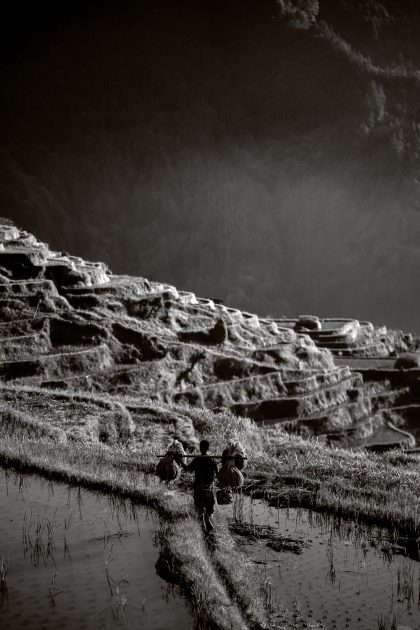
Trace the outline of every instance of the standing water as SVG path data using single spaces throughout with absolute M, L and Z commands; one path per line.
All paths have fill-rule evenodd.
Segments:
M 407 548 L 392 539 L 391 533 L 387 530 L 358 525 L 350 521 L 345 522 L 304 509 L 269 508 L 264 502 L 239 495 L 234 506 L 233 530 L 254 534 L 254 542 L 244 542 L 245 549 L 254 561 L 266 565 L 274 596 L 291 611 L 295 611 L 295 616 L 322 621 L 327 628 L 335 630 L 420 630 L 420 566 L 416 545 L 410 548 L 410 558 Z M 284 550 L 279 551 L 282 538 L 286 540 Z
M 37 476 L 19 475 L 0 469 L 0 624 L 1 630 L 42 630 L 60 627 L 60 629 L 141 628 L 152 630 L 172 630 L 192 627 L 191 617 L 179 592 L 168 586 L 156 573 L 155 565 L 158 558 L 158 548 L 153 544 L 154 532 L 159 527 L 157 518 L 142 508 L 125 501 L 60 483 L 51 483 Z

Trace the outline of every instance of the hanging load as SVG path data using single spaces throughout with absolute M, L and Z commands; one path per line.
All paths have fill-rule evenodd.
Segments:
M 227 487 L 228 488 L 220 488 L 216 490 L 216 500 L 219 505 L 228 505 L 232 503 L 233 501 L 233 494 L 231 488 Z
M 246 466 L 247 460 L 246 453 L 244 448 L 240 442 L 235 442 L 231 441 L 227 447 L 223 450 L 221 460 L 222 466 L 228 462 L 234 462 L 234 466 L 239 470 L 243 470 Z
M 221 467 L 218 473 L 218 480 L 220 488 L 238 488 L 242 486 L 244 482 L 244 478 L 241 471 L 246 467 L 246 454 L 242 445 L 238 442 L 230 442 L 228 446 L 223 451 L 221 459 Z
M 181 470 L 181 463 L 184 463 L 185 452 L 183 446 L 178 440 L 174 440 L 168 449 L 165 455 L 161 458 L 156 467 L 156 473 L 161 481 L 165 481 L 167 482 L 175 480 L 179 477 Z

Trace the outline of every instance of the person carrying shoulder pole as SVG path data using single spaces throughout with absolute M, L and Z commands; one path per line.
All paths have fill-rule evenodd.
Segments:
M 211 444 L 206 440 L 202 440 L 199 447 L 201 455 L 197 456 L 187 465 L 182 462 L 181 465 L 184 471 L 189 472 L 193 472 L 195 476 L 193 488 L 194 504 L 200 516 L 203 520 L 205 529 L 208 533 L 214 529 L 214 524 L 212 519 L 215 503 L 214 482 L 218 472 L 218 467 L 214 459 L 207 454 Z

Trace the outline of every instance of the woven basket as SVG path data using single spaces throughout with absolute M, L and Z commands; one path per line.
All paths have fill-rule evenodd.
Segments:
M 218 475 L 218 479 L 219 485 L 223 488 L 237 488 L 242 486 L 244 482 L 244 478 L 240 470 L 235 467 L 228 464 L 224 464 L 219 470 Z
M 239 470 L 243 470 L 246 466 L 246 454 L 244 449 L 242 445 L 238 442 L 232 442 L 223 450 L 221 460 L 222 465 L 227 464 L 235 467 Z
M 180 466 L 176 463 L 173 454 L 166 454 L 158 463 L 156 467 L 156 473 L 159 477 L 161 481 L 172 481 L 178 478 L 181 470 Z
M 227 505 L 232 503 L 233 501 L 233 496 L 232 491 L 228 488 L 221 488 L 216 491 L 216 500 L 219 505 Z

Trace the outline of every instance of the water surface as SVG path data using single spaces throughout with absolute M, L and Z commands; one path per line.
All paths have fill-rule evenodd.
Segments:
M 303 550 L 301 554 L 274 551 L 267 546 L 264 540 L 244 544 L 255 562 L 266 563 L 274 594 L 289 610 L 297 612 L 310 620 L 321 620 L 327 628 L 339 630 L 386 630 L 400 627 L 405 630 L 420 630 L 420 562 L 408 556 L 407 549 L 386 530 L 356 525 L 350 521 L 338 522 L 332 518 L 302 509 L 279 509 L 271 508 L 261 501 L 253 501 L 245 497 L 243 508 L 235 512 L 246 523 L 272 526 L 278 534 L 303 542 Z M 415 556 L 412 545 L 410 555 Z
M 0 626 L 2 630 L 41 630 L 48 629 L 143 628 L 149 630 L 176 630 L 191 628 L 191 616 L 178 592 L 168 585 L 157 575 L 155 567 L 159 552 L 153 541 L 158 529 L 157 516 L 127 501 L 116 501 L 108 496 L 58 483 L 51 483 L 38 476 L 20 475 L 0 469 L 0 572 L 2 561 L 8 564 L 6 583 L 0 593 Z

